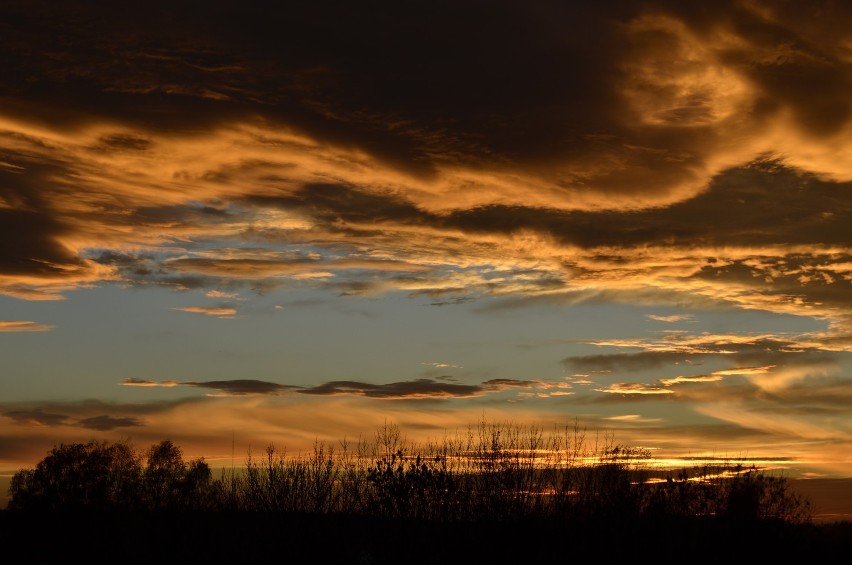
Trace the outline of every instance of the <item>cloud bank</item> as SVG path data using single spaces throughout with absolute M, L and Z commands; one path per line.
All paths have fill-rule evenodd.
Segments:
M 358 6 L 299 6 L 279 21 L 260 4 L 213 3 L 203 11 L 162 3 L 124 10 L 91 10 L 83 3 L 10 2 L 1 87 L 0 293 L 27 300 L 56 300 L 79 286 L 115 282 L 232 292 L 236 285 L 260 292 L 312 283 L 348 295 L 397 291 L 432 296 L 439 305 L 486 295 L 581 300 L 644 295 L 649 301 L 799 313 L 826 320 L 839 334 L 848 335 L 852 270 L 848 227 L 850 180 L 850 35 L 836 24 L 851 15 L 840 5 L 823 1 L 800 6 L 730 1 L 699 10 L 674 2 L 623 2 L 599 8 L 546 2 L 536 10 L 501 1 L 490 5 L 487 26 L 478 7 L 437 4 L 416 15 L 394 9 L 371 11 Z

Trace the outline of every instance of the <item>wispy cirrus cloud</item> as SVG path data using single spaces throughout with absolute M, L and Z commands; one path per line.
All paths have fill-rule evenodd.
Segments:
M 55 326 L 31 321 L 17 320 L 0 320 L 0 332 L 35 332 L 50 331 L 56 328 Z

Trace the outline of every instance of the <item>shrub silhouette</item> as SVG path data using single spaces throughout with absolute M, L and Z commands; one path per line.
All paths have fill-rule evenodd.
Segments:
M 456 502 L 456 483 L 446 467 L 446 460 L 439 455 L 427 460 L 419 454 L 410 459 L 401 449 L 389 457 L 384 456 L 368 469 L 367 478 L 372 487 L 372 497 L 370 505 L 370 512 L 383 516 L 394 518 L 435 519 L 445 519 L 454 517 L 452 510 Z

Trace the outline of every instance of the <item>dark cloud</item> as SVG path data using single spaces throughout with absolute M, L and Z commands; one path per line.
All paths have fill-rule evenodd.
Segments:
M 181 385 L 216 390 L 224 393 L 236 395 L 257 394 L 275 394 L 294 389 L 297 387 L 264 381 L 248 379 L 239 379 L 235 380 L 211 381 L 190 381 L 180 382 Z
M 62 232 L 62 226 L 48 217 L 31 211 L 0 209 L 0 220 L 7 236 L 0 245 L 0 266 L 6 274 L 31 274 L 43 276 L 61 276 L 60 265 L 79 266 L 80 262 L 56 241 L 55 236 Z
M 44 411 L 40 408 L 22 410 L 11 410 L 3 412 L 3 416 L 9 417 L 18 424 L 37 424 L 50 427 L 63 426 L 70 426 L 102 431 L 109 431 L 117 428 L 142 426 L 143 422 L 137 417 L 119 417 L 108 415 L 102 415 L 79 418 L 69 414 L 62 414 Z M 65 406 L 74 412 L 84 406 L 79 404 L 70 404 Z
M 17 423 L 24 424 L 34 423 L 46 426 L 55 426 L 69 424 L 69 415 L 45 412 L 39 409 L 32 410 L 12 410 L 3 412 L 3 415 L 10 418 Z
M 288 197 L 253 196 L 246 201 L 253 204 L 306 211 L 330 228 L 341 224 L 408 225 L 477 233 L 511 234 L 533 231 L 567 244 L 590 248 L 625 249 L 624 255 L 600 256 L 601 260 L 628 265 L 634 260 L 628 250 L 636 246 L 655 245 L 686 250 L 697 246 L 826 245 L 843 245 L 852 238 L 852 230 L 844 220 L 852 211 L 845 193 L 852 188 L 852 183 L 835 183 L 819 179 L 815 175 L 790 168 L 771 158 L 762 158 L 746 166 L 729 170 L 716 177 L 706 190 L 693 198 L 669 206 L 629 212 L 607 210 L 566 212 L 553 209 L 495 205 L 477 207 L 444 215 L 426 212 L 400 194 L 367 193 L 357 187 L 346 185 L 308 185 Z M 800 276 L 806 270 L 828 273 L 831 282 L 815 281 L 806 293 L 818 302 L 821 294 L 840 302 L 840 291 L 846 287 L 842 278 L 831 272 L 831 265 L 847 263 L 849 256 L 794 253 L 764 258 L 770 263 L 763 267 L 750 262 L 739 279 L 754 285 L 771 269 L 776 277 L 775 286 L 791 289 L 801 287 Z M 722 278 L 733 281 L 737 263 L 716 266 L 710 263 L 695 273 L 698 278 Z M 359 237 L 370 239 L 370 232 L 359 231 Z
M 765 410 L 779 413 L 787 413 L 800 415 L 841 416 L 848 413 L 849 407 L 852 403 L 852 379 L 825 377 L 816 379 L 810 379 L 806 382 L 795 383 L 783 391 L 767 396 L 767 400 L 775 401 Z
M 111 134 L 102 137 L 100 140 L 100 149 L 106 151 L 144 151 L 151 147 L 152 141 L 138 136 L 123 134 Z
M 284 385 L 265 381 L 245 379 L 241 380 L 207 381 L 157 381 L 135 378 L 127 378 L 121 383 L 126 386 L 153 387 L 164 387 L 185 386 L 215 390 L 228 395 L 244 395 L 253 394 L 274 395 L 290 392 L 309 395 L 327 396 L 332 395 L 351 395 L 375 398 L 461 398 L 479 396 L 492 392 L 497 392 L 512 388 L 530 388 L 543 385 L 540 381 L 510 379 L 495 379 L 484 382 L 480 385 L 459 384 L 452 376 L 441 376 L 434 379 L 426 378 L 380 384 L 375 384 L 358 381 L 332 381 L 314 386 Z
M 763 137 L 766 131 L 801 129 L 807 140 L 826 140 L 843 132 L 850 122 L 852 72 L 837 46 L 849 41 L 838 22 L 849 10 L 832 2 L 762 7 L 731 1 L 698 8 L 678 2 L 624 1 L 598 6 L 548 1 L 529 6 L 503 1 L 481 4 L 372 2 L 371 6 L 319 2 L 273 10 L 271 2 L 209 2 L 203 7 L 157 2 L 112 9 L 82 3 L 8 2 L 0 29 L 4 38 L 0 95 L 7 115 L 50 132 L 78 132 L 94 126 L 106 129 L 85 148 L 100 155 L 146 155 L 176 135 L 211 136 L 223 125 L 261 123 L 272 132 L 294 132 L 310 140 L 309 147 L 333 147 L 364 154 L 414 178 L 414 185 L 361 182 L 359 174 L 317 174 L 322 183 L 289 176 L 292 155 L 276 160 L 273 151 L 205 165 L 201 172 L 171 171 L 171 178 L 149 180 L 153 194 L 134 202 L 141 188 L 113 195 L 113 177 L 93 181 L 93 160 L 63 153 L 64 143 L 45 135 L 4 132 L 0 162 L 0 268 L 5 274 L 63 279 L 84 275 L 90 268 L 70 241 L 80 230 L 163 233 L 164 247 L 189 238 L 182 232 L 253 220 L 230 207 L 235 203 L 257 210 L 280 209 L 307 219 L 316 230 L 303 238 L 330 247 L 350 238 L 367 247 L 399 226 L 422 228 L 444 236 L 540 234 L 559 245 L 601 250 L 596 257 L 630 265 L 632 250 L 655 244 L 685 255 L 696 248 L 800 245 L 845 246 L 850 237 L 848 192 L 852 184 L 803 170 L 789 144 L 754 143 L 730 156 L 726 147 L 737 140 Z M 260 291 L 277 283 L 263 278 L 277 264 L 211 257 L 119 258 L 111 250 L 97 258 L 126 280 L 192 288 L 219 286 L 228 277 L 250 278 Z M 780 296 L 800 287 L 804 270 L 832 278 L 808 283 L 802 292 L 810 302 L 846 306 L 844 279 L 831 271 L 850 257 L 801 254 L 799 271 L 774 276 L 770 290 Z M 695 274 L 698 279 L 747 280 L 756 287 L 779 265 L 758 266 L 742 263 L 708 266 Z M 559 276 L 538 281 L 536 292 L 554 290 L 570 276 L 593 276 L 599 272 L 564 258 Z M 458 170 L 487 180 L 465 181 L 425 199 L 417 182 L 440 180 Z M 507 175 L 517 185 L 502 193 L 491 176 Z M 235 192 L 201 189 L 230 183 L 241 187 Z M 125 241 L 100 241 L 102 247 L 128 248 Z M 245 228 L 244 237 L 262 237 L 261 228 Z M 280 142 L 253 135 L 268 150 Z M 355 280 L 348 294 L 370 284 Z M 472 197 L 477 182 L 488 196 Z M 94 245 L 90 232 L 80 246 Z M 398 256 L 408 250 L 397 238 Z
M 184 386 L 215 390 L 225 394 L 236 395 L 263 394 L 278 394 L 285 391 L 299 388 L 293 386 L 252 379 L 242 379 L 211 381 L 176 381 L 172 380 L 158 381 L 143 379 L 132 377 L 123 380 L 121 384 L 125 386 L 150 387 L 169 387 Z
M 774 294 L 787 300 L 804 299 L 806 308 L 817 305 L 823 308 L 841 309 L 846 310 L 850 306 L 847 280 L 844 274 L 846 267 L 852 259 L 852 254 L 840 252 L 832 255 L 820 253 L 791 253 L 774 255 L 758 255 L 743 259 L 729 261 L 719 264 L 708 264 L 703 266 L 693 274 L 694 279 L 749 286 L 760 287 L 765 292 Z M 852 233 L 845 227 L 833 226 L 837 239 L 852 237 Z
M 142 426 L 143 422 L 140 419 L 131 417 L 114 417 L 106 415 L 101 415 L 82 419 L 76 422 L 74 425 L 88 429 L 100 431 L 109 431 L 117 428 Z
M 834 351 L 823 351 L 816 347 L 801 347 L 794 343 L 775 342 L 771 340 L 763 340 L 762 345 L 758 344 L 742 348 L 731 356 L 738 364 L 755 365 L 775 365 L 791 367 L 799 366 L 816 367 L 828 367 L 836 364 L 843 353 Z
M 483 386 L 458 384 L 423 378 L 414 380 L 383 384 L 373 384 L 356 381 L 332 381 L 316 386 L 302 389 L 298 391 L 303 394 L 316 395 L 353 395 L 377 398 L 467 397 L 478 396 L 484 392 Z
M 211 1 L 203 5 L 155 1 L 118 8 L 27 0 L 4 3 L 0 66 L 0 292 L 30 299 L 103 280 L 186 289 L 241 287 L 260 292 L 308 283 L 349 297 L 402 288 L 439 306 L 462 303 L 481 295 L 536 296 L 540 301 L 634 300 L 766 309 L 830 320 L 833 330 L 849 320 L 850 173 L 844 140 L 852 117 L 852 72 L 848 60 L 850 7 L 833 2 L 797 3 L 620 1 L 604 5 L 546 1 L 528 5 L 500 0 L 484 5 L 452 2 L 345 4 Z M 509 382 L 443 388 L 428 380 L 377 385 L 336 380 L 301 392 L 386 397 L 476 395 Z M 577 371 L 637 371 L 702 359 L 701 347 L 567 358 L 563 364 Z M 799 349 L 842 347 L 848 333 L 833 344 L 729 343 L 737 362 L 787 364 L 806 357 Z M 228 394 L 276 394 L 296 387 L 248 380 L 178 383 Z M 263 256 L 253 245 L 319 249 L 315 254 Z M 219 149 L 198 156 L 198 138 Z M 703 353 L 718 354 L 720 344 L 709 344 Z
M 143 225 L 166 225 L 176 223 L 184 224 L 188 227 L 220 222 L 232 219 L 238 219 L 237 215 L 227 209 L 204 204 L 178 205 L 142 207 L 135 210 L 130 218 L 128 218 L 128 222 Z
M 638 371 L 657 368 L 668 364 L 687 363 L 699 363 L 704 359 L 704 354 L 675 351 L 643 351 L 632 353 L 619 353 L 569 357 L 562 360 L 563 364 L 571 370 L 583 372 L 588 371 Z
M 455 212 L 441 221 L 443 225 L 473 232 L 508 233 L 533 230 L 559 238 L 562 242 L 585 247 L 629 247 L 650 244 L 669 246 L 703 246 L 783 244 L 844 244 L 852 238 L 852 229 L 845 220 L 852 211 L 847 194 L 852 188 L 852 183 L 826 182 L 813 175 L 787 167 L 774 159 L 761 159 L 743 167 L 733 168 L 716 177 L 705 191 L 694 197 L 669 206 L 629 212 L 607 210 L 567 212 L 549 209 L 494 205 Z M 799 256 L 799 261 L 815 260 L 807 256 Z
M 473 301 L 473 297 L 467 296 L 457 296 L 459 297 L 454 297 L 447 300 L 440 300 L 434 301 L 429 304 L 431 306 L 435 306 L 458 305 Z M 456 293 L 464 291 L 463 289 L 458 288 L 456 289 L 447 289 L 445 293 Z
M 356 186 L 345 184 L 327 184 L 309 184 L 299 188 L 294 194 L 285 196 L 258 195 L 246 198 L 247 203 L 258 206 L 300 210 L 310 213 L 311 217 L 329 224 L 343 222 L 359 224 L 383 223 L 421 225 L 436 224 L 440 222 L 439 216 L 423 211 L 401 194 L 379 194 L 368 192 Z
M 701 39 L 719 25 L 741 40 L 715 57 L 742 72 L 763 94 L 748 111 L 773 115 L 791 107 L 802 126 L 821 135 L 836 132 L 848 119 L 849 70 L 837 53 L 813 43 L 801 19 L 779 10 L 773 22 L 735 1 L 698 15 L 674 2 L 649 3 L 632 1 L 580 6 L 548 1 L 529 8 L 502 1 L 481 5 L 440 2 L 417 7 L 389 2 L 372 2 L 372 7 L 320 2 L 277 10 L 265 2 L 205 4 L 205 10 L 163 2 L 121 10 L 93 9 L 80 2 L 63 3 L 62 9 L 31 2 L 14 2 L 7 8 L 6 46 L 2 92 L 18 101 L 18 115 L 32 114 L 54 124 L 72 124 L 93 115 L 162 131 L 192 130 L 258 114 L 333 144 L 359 148 L 401 169 L 428 177 L 439 162 L 541 171 L 565 163 L 600 162 L 600 156 L 636 174 L 632 184 L 619 171 L 595 180 L 617 191 L 654 190 L 650 180 L 691 176 L 707 131 L 680 127 L 649 132 L 629 124 L 635 110 L 620 90 L 634 59 L 674 58 L 684 38 L 665 28 L 631 33 L 626 25 L 644 15 L 667 15 L 678 19 Z M 668 110 L 674 126 L 712 113 L 712 99 L 674 103 Z M 651 91 L 658 98 L 671 95 Z
M 483 382 L 483 387 L 498 390 L 502 390 L 506 388 L 533 388 L 542 384 L 541 381 L 512 379 L 500 378 L 502 379 L 493 379 Z
M 666 364 L 700 365 L 709 358 L 723 359 L 732 362 L 731 372 L 737 367 L 753 368 L 775 365 L 794 366 L 810 366 L 831 365 L 837 362 L 840 351 L 832 351 L 829 344 L 821 344 L 822 335 L 732 335 L 678 333 L 669 335 L 666 340 L 635 340 L 615 341 L 598 344 L 615 348 L 624 347 L 647 349 L 639 352 L 605 354 L 568 357 L 562 360 L 565 366 L 581 371 L 593 371 L 642 370 L 656 368 Z

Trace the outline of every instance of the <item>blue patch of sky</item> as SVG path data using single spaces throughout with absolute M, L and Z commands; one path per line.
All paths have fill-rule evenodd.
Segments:
M 242 291 L 243 301 L 208 298 L 200 291 L 179 291 L 158 287 L 128 288 L 106 284 L 68 293 L 65 302 L 26 302 L 0 296 L 3 319 L 23 319 L 57 326 L 52 332 L 0 333 L 0 354 L 5 361 L 2 378 L 5 400 L 70 399 L 76 398 L 133 399 L 145 396 L 196 396 L 199 389 L 136 389 L 117 386 L 120 380 L 131 377 L 155 380 L 189 380 L 254 379 L 307 386 L 333 380 L 357 380 L 380 383 L 448 375 L 471 385 L 493 378 L 558 379 L 570 375 L 561 362 L 566 356 L 612 353 L 626 350 L 588 345 L 586 341 L 649 337 L 665 329 L 685 329 L 691 332 L 740 332 L 815 331 L 823 325 L 802 318 L 757 312 L 693 312 L 695 320 L 670 324 L 650 321 L 646 315 L 669 315 L 683 310 L 620 304 L 585 304 L 482 311 L 489 298 L 437 307 L 429 297 L 410 298 L 404 293 L 390 293 L 381 297 L 339 296 L 336 292 L 308 287 L 259 295 Z M 596 374 L 596 382 L 639 381 L 705 372 L 705 367 L 668 366 L 622 374 Z M 232 306 L 239 312 L 227 320 L 174 309 L 186 306 Z M 428 363 L 444 363 L 458 367 L 436 368 Z M 706 371 L 727 367 L 710 365 Z

